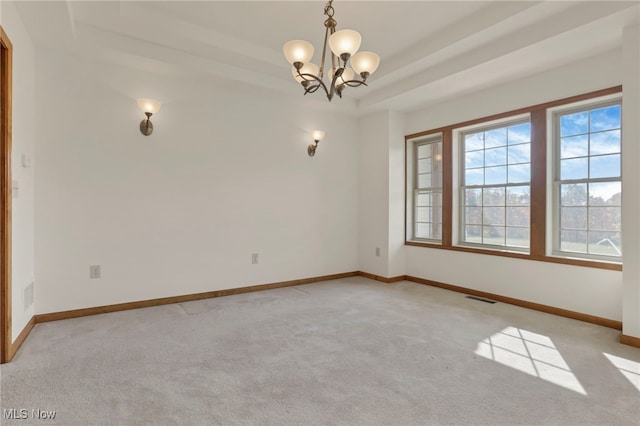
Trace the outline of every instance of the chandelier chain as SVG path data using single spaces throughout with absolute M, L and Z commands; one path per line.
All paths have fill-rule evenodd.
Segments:
M 334 8 L 333 10 L 332 4 L 333 0 L 329 0 L 325 6 L 324 10 L 324 14 L 329 17 L 333 17 L 334 13 Z

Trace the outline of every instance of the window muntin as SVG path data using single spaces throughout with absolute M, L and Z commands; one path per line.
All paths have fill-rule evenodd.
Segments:
M 621 104 L 619 100 L 612 101 L 556 111 L 554 115 L 554 142 L 555 148 L 554 175 L 554 234 L 553 251 L 555 255 L 620 261 L 622 254 L 621 216 L 622 212 L 621 199 L 622 180 L 621 167 Z
M 480 126 L 460 132 L 461 174 L 460 243 L 526 251 L 530 244 L 530 186 L 531 164 L 531 126 L 529 120 L 520 120 L 487 127 Z
M 442 240 L 442 138 L 439 134 L 413 141 L 413 153 L 414 163 L 412 204 L 413 210 L 412 239 L 437 242 Z

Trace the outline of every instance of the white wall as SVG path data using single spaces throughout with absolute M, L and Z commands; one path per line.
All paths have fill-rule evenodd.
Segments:
M 358 258 L 359 270 L 372 274 L 387 277 L 389 273 L 388 263 L 389 229 L 389 112 L 380 112 L 359 120 L 358 127 L 359 174 L 358 179 Z M 376 256 L 376 248 L 379 248 L 380 256 Z
M 267 93 L 253 93 L 229 84 L 229 88 L 198 84 L 197 79 L 185 80 L 136 71 L 55 52 L 37 50 L 37 87 L 39 124 L 36 205 L 36 276 L 39 283 L 37 313 L 44 313 L 326 275 L 357 270 L 357 189 L 356 122 L 344 114 L 314 110 L 302 102 Z M 143 116 L 134 100 L 140 96 L 162 100 L 162 108 L 152 119 L 156 130 L 147 138 L 137 128 Z M 307 131 L 319 128 L 327 132 L 314 158 L 307 157 L 306 148 L 311 141 Z M 101 279 L 88 279 L 91 264 L 101 264 Z M 260 264 L 252 265 L 250 261 L 252 252 L 260 254 Z
M 359 122 L 359 208 L 359 270 L 384 277 L 395 277 L 405 274 L 404 248 L 404 135 L 403 116 L 395 112 L 385 111 L 362 118 Z M 376 248 L 379 248 L 379 256 L 376 255 Z
M 1 23 L 13 46 L 13 72 L 12 153 L 11 158 L 12 178 L 18 185 L 18 190 L 14 190 L 12 201 L 12 336 L 14 341 L 22 331 L 34 313 L 34 304 L 25 309 L 24 290 L 34 279 L 34 168 L 35 162 L 34 153 L 36 114 L 35 94 L 34 49 L 32 42 L 21 21 L 14 4 L 10 2 L 3 4 Z M 22 167 L 22 155 L 27 155 L 31 160 L 31 167 L 27 168 Z
M 640 211 L 640 171 L 638 167 L 640 160 L 640 148 L 638 144 L 640 137 L 640 28 L 637 26 L 625 28 L 623 35 L 623 106 L 623 168 L 624 177 L 623 190 L 624 269 L 623 274 L 623 334 L 640 338 L 640 225 L 638 218 Z
M 622 320 L 622 272 L 515 259 L 486 255 L 454 252 L 418 247 L 406 247 L 406 274 L 419 277 L 575 311 L 620 321 Z M 622 52 L 618 50 L 521 80 L 506 83 L 501 86 L 460 97 L 432 108 L 407 114 L 405 132 L 410 134 L 460 122 L 617 85 L 622 83 Z M 640 212 L 629 212 L 625 210 L 624 214 L 633 213 L 636 218 Z

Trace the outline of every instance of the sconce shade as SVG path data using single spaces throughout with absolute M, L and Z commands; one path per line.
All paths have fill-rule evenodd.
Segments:
M 361 42 L 361 34 L 354 30 L 346 29 L 337 31 L 329 37 L 329 43 L 331 51 L 338 57 L 345 53 L 352 55 L 356 53 L 360 46 Z
M 321 130 L 314 130 L 310 132 L 311 135 L 313 140 L 316 142 L 320 142 L 324 137 L 325 136 L 325 132 Z
M 354 70 L 359 74 L 365 73 L 372 74 L 376 71 L 380 62 L 380 57 L 376 54 L 372 52 L 367 51 L 363 51 L 357 53 L 351 57 L 351 65 Z
M 318 66 L 310 62 L 309 63 L 305 63 L 300 70 L 300 74 L 310 74 L 316 76 L 318 76 L 319 72 L 319 70 Z M 298 70 L 294 67 L 292 67 L 292 74 L 296 80 L 300 83 L 301 83 L 305 80 L 302 76 L 298 75 Z
M 142 112 L 154 114 L 160 110 L 161 104 L 159 101 L 151 99 L 137 99 L 137 103 Z
M 292 40 L 284 44 L 283 48 L 283 52 L 288 62 L 293 65 L 296 62 L 300 62 L 304 64 L 310 61 L 312 57 L 314 52 L 314 48 L 312 44 L 306 41 L 302 40 Z

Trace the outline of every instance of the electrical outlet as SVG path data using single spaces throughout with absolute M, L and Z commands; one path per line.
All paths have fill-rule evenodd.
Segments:
M 101 269 L 100 265 L 90 265 L 90 278 L 93 279 L 97 279 L 101 277 Z
M 380 248 L 378 247 L 375 248 L 375 253 L 376 257 L 380 257 Z
M 251 258 L 251 263 L 254 264 L 258 264 L 259 262 L 259 254 L 257 253 L 252 253 Z

